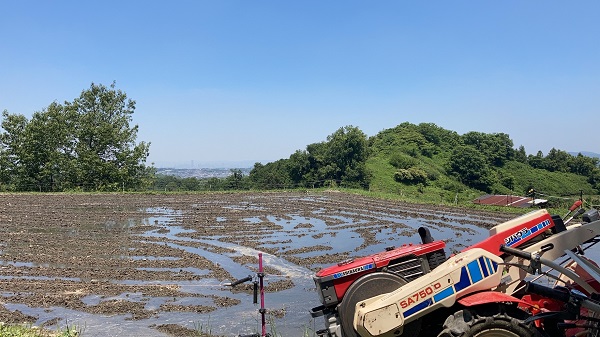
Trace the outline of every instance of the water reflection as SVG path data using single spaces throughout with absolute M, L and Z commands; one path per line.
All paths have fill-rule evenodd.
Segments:
M 223 269 L 234 279 L 256 274 L 256 264 L 239 261 L 256 261 L 239 257 L 255 257 L 262 252 L 265 265 L 275 271 L 266 277 L 266 284 L 286 280 L 294 281 L 294 288 L 266 294 L 267 309 L 285 311 L 285 317 L 275 319 L 278 332 L 284 336 L 301 336 L 313 323 L 308 312 L 310 308 L 319 305 L 312 278 L 316 268 L 337 263 L 333 254 L 346 254 L 350 257 L 362 256 L 383 251 L 388 247 L 420 242 L 416 229 L 424 225 L 429 228 L 433 237 L 447 241 L 447 254 L 488 237 L 487 230 L 474 224 L 494 220 L 471 219 L 465 215 L 441 213 L 435 216 L 421 212 L 406 212 L 381 209 L 367 212 L 347 209 L 331 212 L 325 205 L 329 200 L 325 197 L 307 197 L 300 199 L 323 203 L 304 213 L 285 212 L 280 214 L 252 202 L 223 206 L 229 210 L 252 210 L 266 213 L 258 216 L 235 217 L 235 212 L 211 217 L 203 225 L 192 224 L 182 211 L 164 207 L 141 209 L 142 219 L 111 220 L 104 223 L 102 228 L 94 228 L 91 235 L 109 235 L 111 231 L 120 231 L 135 237 L 138 243 L 170 248 L 162 255 L 155 253 L 148 255 L 126 246 L 115 255 L 126 263 L 133 262 L 131 269 L 170 276 L 160 280 L 114 279 L 110 283 L 122 286 L 172 286 L 185 294 L 175 297 L 145 294 L 137 291 L 126 291 L 110 296 L 91 294 L 81 299 L 86 305 L 95 306 L 107 301 L 128 301 L 143 304 L 144 310 L 157 311 L 153 317 L 132 321 L 130 315 L 107 316 L 90 314 L 58 307 L 44 308 L 31 308 L 21 304 L 8 304 L 7 308 L 39 317 L 37 325 L 56 317 L 69 317 L 69 322 L 59 322 L 85 327 L 84 336 L 167 336 L 149 327 L 153 324 L 177 324 L 192 329 L 200 325 L 209 326 L 214 333 L 229 336 L 257 332 L 259 321 L 258 307 L 252 304 L 252 295 L 244 292 L 233 292 L 222 284 L 228 280 L 215 279 L 210 270 L 192 267 L 173 268 L 167 263 L 185 260 L 172 254 L 172 249 L 184 252 L 186 258 L 203 257 Z M 215 311 L 203 314 L 192 312 L 166 312 L 159 309 L 166 304 L 185 306 L 215 306 Z M 50 265 L 21 261 L 0 261 L 0 265 L 9 268 L 36 268 Z M 23 275 L 17 279 L 32 280 L 58 280 L 72 282 L 82 282 L 79 278 L 30 277 Z M 224 307 L 217 304 L 219 298 L 228 298 L 241 302 L 235 306 Z M 220 228 L 245 225 L 242 230 L 224 235 Z M 85 229 L 64 231 L 66 235 L 85 235 Z M 304 259 L 310 260 L 305 267 L 291 262 Z M 194 279 L 176 279 L 179 274 L 191 275 Z M 0 279 L 13 280 L 17 277 L 0 276 Z M 320 329 L 322 324 L 320 319 L 317 323 Z M 7 292 L 4 297 L 13 296 Z M 141 263 L 147 261 L 157 264 Z

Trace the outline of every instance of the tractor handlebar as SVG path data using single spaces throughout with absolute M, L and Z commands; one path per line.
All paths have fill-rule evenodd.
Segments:
M 567 303 L 570 299 L 571 295 L 566 289 L 562 289 L 552 288 L 528 281 L 525 287 L 525 292 L 535 294 L 554 299 Z
M 577 306 L 581 306 L 595 312 L 600 312 L 600 303 L 590 298 L 583 293 L 576 290 L 569 290 L 565 288 L 553 288 L 534 283 L 528 281 L 526 283 L 525 292 L 532 293 L 561 301 L 565 303 L 571 303 Z
M 500 251 L 529 261 L 529 263 L 522 266 L 522 268 L 531 274 L 542 274 L 542 265 L 549 267 L 568 277 L 576 283 L 589 294 L 595 293 L 597 291 L 583 279 L 573 271 L 567 268 L 566 268 L 555 262 L 547 259 L 541 258 L 540 254 L 527 252 L 522 250 L 502 245 L 499 248 Z M 554 249 L 554 245 L 550 243 L 541 247 L 540 253 L 553 249 Z
M 519 249 L 513 248 L 505 245 L 501 245 L 499 249 L 502 252 L 522 258 L 528 260 L 532 260 L 532 254 Z

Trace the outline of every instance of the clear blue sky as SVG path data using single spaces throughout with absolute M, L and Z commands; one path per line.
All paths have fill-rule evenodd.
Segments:
M 27 1 L 0 0 L 0 109 L 29 116 L 55 102 L 71 101 L 93 82 L 108 85 L 116 80 L 117 86 L 138 103 L 133 122 L 139 126 L 138 141 L 151 142 L 149 161 L 159 166 L 191 165 L 201 166 L 275 161 L 305 148 L 310 143 L 323 141 L 339 128 L 348 125 L 357 126 L 369 136 L 407 121 L 413 123 L 430 122 L 462 134 L 469 131 L 508 133 L 517 147 L 523 144 L 528 154 L 553 149 L 600 152 L 600 1 L 590 1 L 268 1 L 150 1 Z

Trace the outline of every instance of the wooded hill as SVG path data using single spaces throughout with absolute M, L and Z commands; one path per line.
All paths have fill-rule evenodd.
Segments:
M 581 194 L 596 195 L 600 189 L 600 171 L 598 159 L 579 154 L 575 156 L 554 148 L 545 155 L 540 151 L 535 154 L 528 154 L 523 146 L 515 147 L 508 134 L 500 133 L 489 134 L 473 131 L 462 135 L 430 123 L 418 124 L 404 123 L 369 138 L 357 127 L 349 126 L 339 129 L 322 142 L 308 145 L 305 150 L 297 151 L 287 159 L 282 159 L 265 165 L 256 163 L 247 180 L 240 181 L 245 188 L 266 189 L 293 187 L 321 187 L 336 186 L 368 189 L 373 192 L 394 193 L 409 197 L 435 199 L 450 202 L 457 199 L 470 200 L 484 193 L 524 195 L 533 188 L 541 194 L 551 197 L 572 196 Z
M 108 86 L 93 84 L 72 101 L 54 102 L 41 111 L 33 113 L 31 118 L 3 111 L 0 126 L 0 191 L 78 191 L 215 190 L 259 190 L 301 188 L 346 187 L 436 201 L 471 200 L 483 193 L 522 195 L 533 189 L 548 196 L 597 195 L 600 189 L 599 159 L 580 154 L 574 155 L 554 148 L 545 155 L 539 151 L 535 154 L 528 154 L 523 146 L 516 149 L 508 134 L 500 133 L 489 134 L 473 131 L 462 135 L 430 123 L 414 124 L 404 123 L 368 138 L 358 127 L 348 126 L 340 128 L 321 142 L 311 144 L 283 159 L 266 164 L 256 163 L 248 176 L 234 169 L 231 175 L 223 179 L 179 178 L 155 174 L 155 167 L 145 165 L 151 148 L 149 143 L 137 141 L 138 125 L 130 125 L 136 104 L 114 85 Z

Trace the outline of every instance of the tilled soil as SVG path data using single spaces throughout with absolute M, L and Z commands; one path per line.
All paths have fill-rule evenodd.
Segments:
M 468 210 L 445 206 L 413 204 L 382 200 L 336 192 L 311 193 L 279 192 L 270 193 L 158 194 L 0 194 L 0 286 L 2 290 L 0 320 L 7 323 L 36 322 L 39 318 L 19 311 L 6 309 L 7 304 L 24 304 L 31 308 L 50 308 L 57 307 L 106 316 L 127 314 L 127 320 L 142 320 L 169 312 L 190 312 L 203 313 L 238 305 L 240 301 L 234 297 L 182 290 L 180 283 L 213 279 L 221 282 L 234 279 L 228 269 L 207 257 L 182 248 L 189 247 L 215 254 L 230 254 L 234 262 L 256 271 L 257 257 L 236 254 L 227 244 L 251 248 L 280 257 L 297 265 L 315 271 L 324 264 L 344 260 L 357 251 L 382 241 L 378 236 L 384 230 L 399 236 L 414 236 L 416 229 L 395 219 L 421 219 L 441 228 L 449 228 L 456 235 L 451 239 L 458 245 L 468 235 L 461 223 L 486 228 L 511 218 L 509 214 Z M 343 230 L 351 231 L 363 240 L 361 246 L 333 252 L 329 244 L 321 242 L 300 246 L 293 244 L 304 236 L 317 240 L 328 234 L 333 238 Z M 176 336 L 194 335 L 197 331 L 180 325 L 166 323 L 153 326 L 156 330 Z M 283 277 L 266 284 L 266 292 L 277 292 L 294 286 L 293 278 Z M 177 234 L 181 241 L 162 235 L 170 231 L 170 226 L 177 226 L 182 232 Z M 203 304 L 185 304 L 178 302 L 179 298 L 199 298 Z M 315 231 L 315 218 L 325 222 L 325 230 Z M 67 318 L 57 317 L 43 323 L 52 326 Z M 159 306 L 148 306 L 151 299 L 166 298 Z M 234 291 L 251 293 L 251 287 L 246 284 Z M 266 269 L 267 274 L 281 274 L 281 270 Z M 207 238 L 223 244 L 202 243 Z M 294 222 L 293 228 L 286 228 L 284 224 Z M 129 299 L 130 294 L 140 294 L 134 299 Z M 281 232 L 291 237 L 282 239 Z M 88 301 L 92 295 L 97 301 Z

